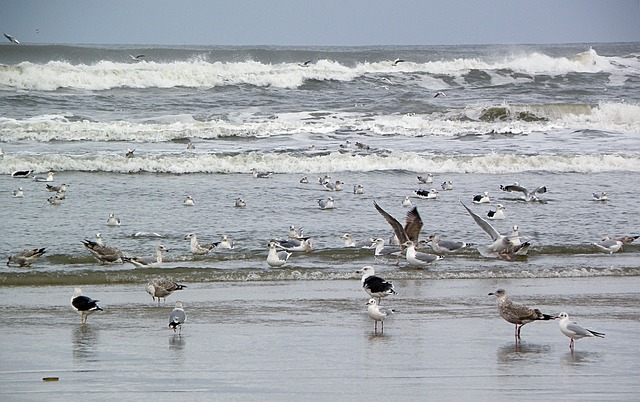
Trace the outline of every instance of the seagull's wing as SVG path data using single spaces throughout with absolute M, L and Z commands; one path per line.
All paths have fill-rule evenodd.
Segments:
M 413 207 L 410 211 L 407 212 L 406 221 L 405 225 L 404 230 L 409 240 L 417 244 L 419 239 L 419 235 L 422 227 L 423 226 L 423 222 L 418 212 L 417 207 Z
M 385 219 L 391 226 L 395 234 L 399 240 L 401 244 L 409 240 L 404 228 L 402 226 L 400 222 L 398 221 L 385 211 L 374 201 L 374 206 L 377 210 Z M 411 211 L 407 215 L 407 219 L 409 219 L 409 214 Z M 418 214 L 418 219 L 420 218 Z M 420 223 L 421 226 L 421 220 Z
M 518 192 L 522 193 L 526 195 L 528 192 L 526 188 L 518 185 L 508 185 L 504 186 L 500 186 L 501 190 L 509 192 Z
M 542 194 L 547 192 L 547 190 L 546 186 L 541 186 L 537 188 L 533 191 L 533 194 Z
M 494 228 L 489 223 L 479 216 L 471 211 L 461 200 L 460 202 L 463 206 L 468 212 L 477 224 L 490 236 L 493 241 L 496 241 L 501 236 L 499 232 Z

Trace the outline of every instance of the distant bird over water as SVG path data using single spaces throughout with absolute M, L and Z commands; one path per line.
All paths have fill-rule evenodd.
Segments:
M 7 33 L 4 33 L 4 36 L 11 42 L 15 44 L 20 44 L 20 42 L 13 36 Z

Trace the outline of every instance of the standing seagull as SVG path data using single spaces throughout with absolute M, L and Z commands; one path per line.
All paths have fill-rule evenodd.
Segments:
M 373 298 L 368 301 L 366 305 L 368 306 L 367 312 L 370 318 L 374 319 L 374 333 L 377 333 L 377 322 L 380 321 L 381 323 L 381 334 L 385 333 L 384 332 L 384 319 L 389 315 L 395 312 L 393 309 L 382 309 L 380 308 L 376 299 Z
M 406 260 L 410 265 L 418 267 L 422 267 L 432 263 L 439 260 L 443 258 L 443 257 L 436 255 L 420 252 L 416 251 L 415 245 L 412 241 L 408 241 L 402 244 L 407 248 L 406 255 Z
M 571 339 L 570 344 L 570 349 L 572 353 L 574 350 L 574 340 L 575 340 L 587 337 L 604 337 L 605 334 L 590 330 L 582 327 L 576 323 L 569 320 L 569 316 L 565 311 L 553 318 L 560 318 L 559 325 L 560 329 L 563 334 Z
M 503 289 L 499 289 L 494 292 L 487 294 L 489 295 L 495 295 L 498 301 L 497 304 L 499 315 L 505 320 L 510 323 L 515 324 L 515 334 L 516 342 L 520 341 L 520 332 L 523 325 L 538 320 L 551 320 L 557 318 L 550 315 L 542 314 L 539 309 L 533 309 L 523 305 L 514 303 L 507 299 L 507 292 Z
M 601 241 L 593 244 L 598 247 L 602 251 L 611 254 L 618 251 L 622 249 L 623 243 L 621 240 L 614 239 L 608 236 L 604 236 Z
M 182 325 L 186 322 L 187 316 L 183 308 L 182 302 L 178 301 L 175 304 L 175 308 L 171 312 L 169 318 L 169 327 L 173 329 L 175 334 L 177 328 L 179 327 L 179 336 L 181 333 Z
M 160 298 L 165 299 L 166 303 L 166 297 L 170 295 L 175 291 L 180 290 L 187 287 L 186 285 L 179 284 L 174 281 L 167 278 L 162 278 L 158 279 L 155 279 L 149 282 L 146 288 L 146 292 L 151 295 L 153 300 L 158 299 L 158 307 L 160 304 Z
M 361 280 L 363 289 L 372 297 L 377 298 L 379 304 L 381 298 L 391 295 L 397 295 L 397 293 L 394 289 L 392 283 L 387 281 L 380 277 L 375 275 L 374 268 L 371 266 L 366 266 L 355 272 L 363 275 Z
M 82 290 L 79 288 L 75 288 L 73 297 L 71 299 L 71 306 L 81 315 L 81 319 L 82 325 L 85 325 L 88 317 L 90 314 L 96 311 L 104 311 L 97 304 L 98 300 L 91 299 L 91 298 L 82 294 Z
M 29 267 L 31 263 L 41 256 L 45 253 L 45 248 L 35 248 L 37 249 L 25 250 L 16 254 L 9 256 L 7 263 L 7 266 L 9 266 L 11 262 L 18 264 L 19 267 Z

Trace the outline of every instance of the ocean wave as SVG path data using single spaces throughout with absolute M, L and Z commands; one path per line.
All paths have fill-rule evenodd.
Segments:
M 211 88 L 230 85 L 251 85 L 261 87 L 298 88 L 310 81 L 348 81 L 367 76 L 389 75 L 424 74 L 432 76 L 444 76 L 465 77 L 477 70 L 499 82 L 516 74 L 518 80 L 533 80 L 537 74 L 562 75 L 570 73 L 597 73 L 601 72 L 637 75 L 637 68 L 630 59 L 604 57 L 591 50 L 571 57 L 554 57 L 539 53 L 509 56 L 499 60 L 487 61 L 475 58 L 459 58 L 419 63 L 408 61 L 393 67 L 389 61 L 368 62 L 364 61 L 350 66 L 334 60 L 320 59 L 306 67 L 301 67 L 296 63 L 267 63 L 253 60 L 237 61 L 208 61 L 202 58 L 193 58 L 182 61 L 145 61 L 137 63 L 128 63 L 104 60 L 91 64 L 74 64 L 68 61 L 56 60 L 40 64 L 31 62 L 0 66 L 0 87 L 17 90 L 53 91 L 63 89 L 101 91 L 116 88 Z
M 17 170 L 31 169 L 35 172 L 70 171 L 124 173 L 159 173 L 178 174 L 201 173 L 247 173 L 252 168 L 273 172 L 277 174 L 315 174 L 341 172 L 407 171 L 419 173 L 426 171 L 437 173 L 449 172 L 460 173 L 486 173 L 497 174 L 536 171 L 589 173 L 622 171 L 627 172 L 640 172 L 640 159 L 635 155 L 622 153 L 589 155 L 558 154 L 532 155 L 494 153 L 479 155 L 425 155 L 416 153 L 395 151 L 391 152 L 313 152 L 303 151 L 293 152 L 252 151 L 237 153 L 171 153 L 138 155 L 130 160 L 122 154 L 104 153 L 96 155 L 33 154 L 6 155 L 0 164 L 0 173 L 8 175 Z

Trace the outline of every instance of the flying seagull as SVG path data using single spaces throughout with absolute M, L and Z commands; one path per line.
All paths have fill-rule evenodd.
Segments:
M 4 36 L 11 42 L 15 44 L 20 44 L 20 42 L 13 36 L 9 34 L 5 33 L 4 32 Z

